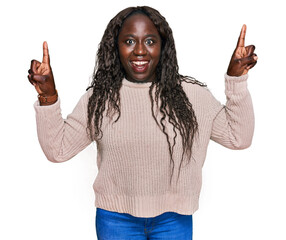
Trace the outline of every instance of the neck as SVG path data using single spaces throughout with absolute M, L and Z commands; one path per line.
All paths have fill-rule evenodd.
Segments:
M 127 80 L 134 83 L 140 83 L 138 84 L 143 83 L 153 82 L 155 78 L 153 77 L 150 78 L 145 80 L 136 80 L 129 77 L 126 77 Z

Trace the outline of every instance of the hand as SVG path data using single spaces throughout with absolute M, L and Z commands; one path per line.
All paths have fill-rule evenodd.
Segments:
M 35 88 L 38 93 L 39 94 L 46 97 L 52 96 L 56 94 L 56 91 L 54 79 L 52 71 L 50 64 L 50 60 L 49 55 L 47 42 L 45 41 L 43 44 L 43 56 L 42 63 L 36 60 L 32 60 L 30 68 L 27 73 L 29 73 L 28 78 L 30 82 Z
M 245 23 L 242 27 L 239 38 L 237 44 L 236 49 L 235 49 L 230 61 L 227 72 L 227 75 L 232 76 L 240 76 L 248 73 L 249 69 L 253 68 L 257 62 L 258 56 L 254 53 L 255 47 L 254 45 L 244 46 L 245 43 L 246 27 Z

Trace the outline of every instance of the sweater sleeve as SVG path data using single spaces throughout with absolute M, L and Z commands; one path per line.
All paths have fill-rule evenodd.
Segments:
M 60 104 L 60 99 L 55 103 L 51 105 L 47 106 L 40 106 L 38 101 L 35 102 L 34 107 L 36 112 L 36 116 L 37 130 L 39 142 L 44 153 L 48 160 L 52 162 L 62 162 L 66 161 L 70 159 L 90 144 L 91 142 L 87 134 L 86 125 L 87 127 L 87 109 L 88 95 L 86 92 L 81 98 L 74 109 L 71 114 L 68 115 L 66 119 L 62 119 Z
M 233 149 L 245 149 L 251 145 L 254 129 L 254 115 L 252 102 L 250 94 L 247 88 L 247 82 L 248 74 L 243 75 L 239 77 L 227 76 L 229 75 L 225 74 L 225 92 L 227 101 L 225 105 L 220 104 L 218 101 L 213 99 L 212 107 L 214 112 L 214 116 L 211 135 L 211 139 L 220 144 L 228 148 Z

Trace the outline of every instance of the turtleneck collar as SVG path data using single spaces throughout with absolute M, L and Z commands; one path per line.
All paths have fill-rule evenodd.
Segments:
M 134 88 L 149 88 L 152 84 L 152 82 L 148 82 L 140 83 L 132 82 L 128 80 L 125 78 L 123 78 L 122 83 L 122 85 Z

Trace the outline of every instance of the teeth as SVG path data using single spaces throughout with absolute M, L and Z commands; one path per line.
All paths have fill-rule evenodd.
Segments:
M 148 63 L 148 61 L 132 61 L 133 64 L 138 65 L 143 65 Z

